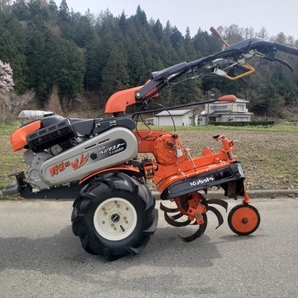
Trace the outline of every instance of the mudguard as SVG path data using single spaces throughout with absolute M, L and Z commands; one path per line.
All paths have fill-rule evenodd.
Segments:
M 242 168 L 240 163 L 236 162 L 226 167 L 221 168 L 216 170 L 186 178 L 173 183 L 164 190 L 161 195 L 161 199 L 165 200 L 195 192 L 207 189 L 214 186 L 222 186 L 226 191 L 227 196 L 227 184 L 235 181 L 238 183 L 232 185 L 237 188 L 234 191 L 235 195 L 243 195 L 243 180 L 245 179 Z

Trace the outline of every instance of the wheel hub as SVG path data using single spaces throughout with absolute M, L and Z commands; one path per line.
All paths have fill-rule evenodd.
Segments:
M 243 218 L 242 221 L 243 224 L 247 224 L 248 223 L 248 219 L 247 218 Z
M 127 200 L 122 198 L 115 197 L 107 199 L 100 204 L 95 211 L 93 219 L 94 227 L 98 234 L 106 239 L 114 241 L 118 241 L 124 239 L 130 235 L 136 227 L 137 223 L 137 216 L 136 211 L 133 205 Z
M 115 223 L 120 221 L 120 217 L 121 218 L 119 214 L 117 213 L 113 214 L 112 213 L 111 220 L 111 221 Z

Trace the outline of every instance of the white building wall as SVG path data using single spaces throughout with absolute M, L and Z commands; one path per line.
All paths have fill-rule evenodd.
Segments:
M 179 116 L 172 116 L 172 119 L 169 114 L 169 116 L 161 116 L 155 117 L 154 122 L 155 125 L 160 126 L 171 126 L 173 125 L 173 121 L 176 126 L 187 126 L 192 125 L 190 117 L 193 115 L 190 113 L 186 113 L 186 114 Z
M 200 125 L 206 125 L 207 123 L 207 116 L 212 118 L 212 113 L 219 111 L 223 111 L 221 116 L 216 116 L 216 122 L 220 122 L 241 121 L 251 121 L 251 115 L 248 115 L 243 113 L 245 113 L 249 112 L 246 106 L 246 101 L 244 102 L 239 100 L 233 103 L 226 102 L 206 104 L 205 107 L 205 117 L 200 116 Z M 241 113 L 239 114 L 235 115 L 230 115 L 229 112 L 237 113 Z M 212 123 L 212 121 L 208 121 L 208 123 Z M 245 115 L 240 114 L 242 113 Z

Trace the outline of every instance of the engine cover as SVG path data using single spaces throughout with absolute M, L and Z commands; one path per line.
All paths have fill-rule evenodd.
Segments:
M 43 162 L 40 168 L 40 175 L 42 180 L 47 184 L 51 186 L 65 184 L 71 182 L 80 180 L 95 171 L 121 163 L 125 162 L 136 157 L 138 152 L 138 144 L 135 136 L 129 129 L 121 127 L 116 127 L 104 132 L 55 156 Z
M 32 133 L 27 135 L 27 141 L 28 147 L 32 149 L 32 151 L 36 152 L 40 152 L 60 142 L 65 141 L 75 136 L 69 121 L 70 120 L 62 118 L 64 119 L 58 122 L 42 128 Z

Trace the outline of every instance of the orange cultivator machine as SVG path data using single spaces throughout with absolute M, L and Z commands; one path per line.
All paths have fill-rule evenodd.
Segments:
M 183 147 L 176 132 L 146 129 L 138 130 L 136 123 L 142 113 L 156 112 L 162 109 L 149 110 L 150 103 L 162 91 L 184 81 L 207 73 L 223 76 L 231 80 L 242 78 L 254 72 L 254 68 L 245 61 L 253 57 L 279 62 L 291 68 L 289 64 L 274 55 L 279 51 L 298 56 L 298 49 L 257 38 L 251 38 L 226 47 L 221 52 L 189 62 L 183 62 L 153 73 L 145 85 L 117 92 L 109 98 L 104 109 L 106 117 L 91 119 L 76 119 L 53 115 L 48 116 L 24 125 L 12 134 L 11 139 L 13 151 L 24 150 L 24 159 L 28 167 L 27 171 L 14 173 L 15 181 L 3 190 L 5 195 L 19 194 L 25 198 L 75 198 L 71 217 L 73 233 L 79 237 L 83 248 L 89 253 L 102 255 L 108 260 L 114 260 L 128 254 L 136 254 L 143 249 L 156 229 L 158 218 L 154 197 L 147 184 L 147 180 L 152 180 L 160 194 L 160 200 L 173 202 L 174 207 L 170 208 L 161 203 L 160 207 L 168 224 L 179 227 L 193 225 L 199 227 L 194 234 L 180 238 L 188 242 L 200 237 L 206 230 L 208 212 L 213 212 L 217 216 L 219 226 L 224 222 L 223 217 L 214 204 L 227 210 L 229 204 L 223 199 L 206 199 L 202 193 L 215 186 L 222 188 L 225 196 L 235 198 L 242 197 L 242 203 L 230 210 L 228 217 L 228 223 L 232 231 L 240 235 L 252 234 L 259 226 L 260 216 L 257 210 L 252 206 L 244 184 L 245 179 L 241 165 L 233 154 L 234 142 L 222 134 L 213 137 L 222 144 L 218 150 L 204 149 L 199 156 L 193 157 L 187 148 Z M 234 102 L 236 96 L 228 95 L 218 99 L 166 108 L 170 114 L 171 109 L 220 101 Z M 127 107 L 137 105 L 139 110 L 131 115 L 126 114 Z M 137 157 L 148 152 L 153 159 L 142 159 Z M 213 28 L 215 34 L 219 36 Z

